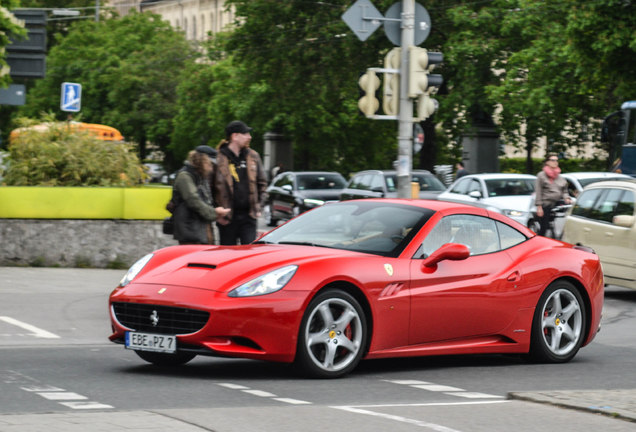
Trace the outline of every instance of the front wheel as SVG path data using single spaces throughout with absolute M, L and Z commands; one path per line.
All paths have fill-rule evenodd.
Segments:
M 358 301 L 348 293 L 334 289 L 329 289 L 316 296 L 309 305 L 301 322 L 296 361 L 298 366 L 308 375 L 318 378 L 335 378 L 345 375 L 353 370 L 361 360 L 366 346 L 367 336 L 367 326 L 366 317 Z
M 136 350 L 135 352 L 139 357 L 148 362 L 158 366 L 177 366 L 182 365 L 188 362 L 194 358 L 197 354 L 187 353 L 179 353 L 171 354 Z
M 561 363 L 570 361 L 576 355 L 582 344 L 585 336 L 586 322 L 586 316 L 584 304 L 580 294 L 571 283 L 564 281 L 556 281 L 550 285 L 542 295 L 537 305 L 533 320 L 530 355 L 534 360 L 553 363 Z

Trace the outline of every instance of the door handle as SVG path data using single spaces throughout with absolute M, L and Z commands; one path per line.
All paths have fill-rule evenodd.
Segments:
M 507 278 L 507 281 L 512 282 L 517 282 L 521 279 L 521 275 L 519 271 L 514 271 L 514 272 L 510 274 Z

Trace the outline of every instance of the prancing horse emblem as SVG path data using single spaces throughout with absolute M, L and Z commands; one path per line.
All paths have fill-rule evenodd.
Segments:
M 150 319 L 151 323 L 153 326 L 157 326 L 159 321 L 159 317 L 157 311 L 155 310 L 153 310 L 151 316 L 150 314 Z

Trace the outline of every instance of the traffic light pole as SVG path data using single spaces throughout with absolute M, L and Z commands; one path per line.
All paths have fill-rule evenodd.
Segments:
M 411 198 L 411 183 L 413 124 L 413 103 L 408 96 L 409 78 L 408 80 L 409 66 L 409 47 L 414 45 L 414 32 L 415 0 L 402 0 L 401 55 L 400 104 L 398 119 L 398 147 L 397 174 L 398 198 Z

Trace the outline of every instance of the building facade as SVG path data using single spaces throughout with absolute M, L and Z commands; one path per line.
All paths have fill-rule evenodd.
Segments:
M 120 15 L 124 15 L 133 10 L 144 12 L 151 12 L 161 16 L 174 27 L 182 30 L 188 40 L 199 41 L 207 39 L 208 35 L 224 30 L 234 19 L 234 12 L 226 10 L 225 0 L 109 0 L 108 5 L 116 10 Z

